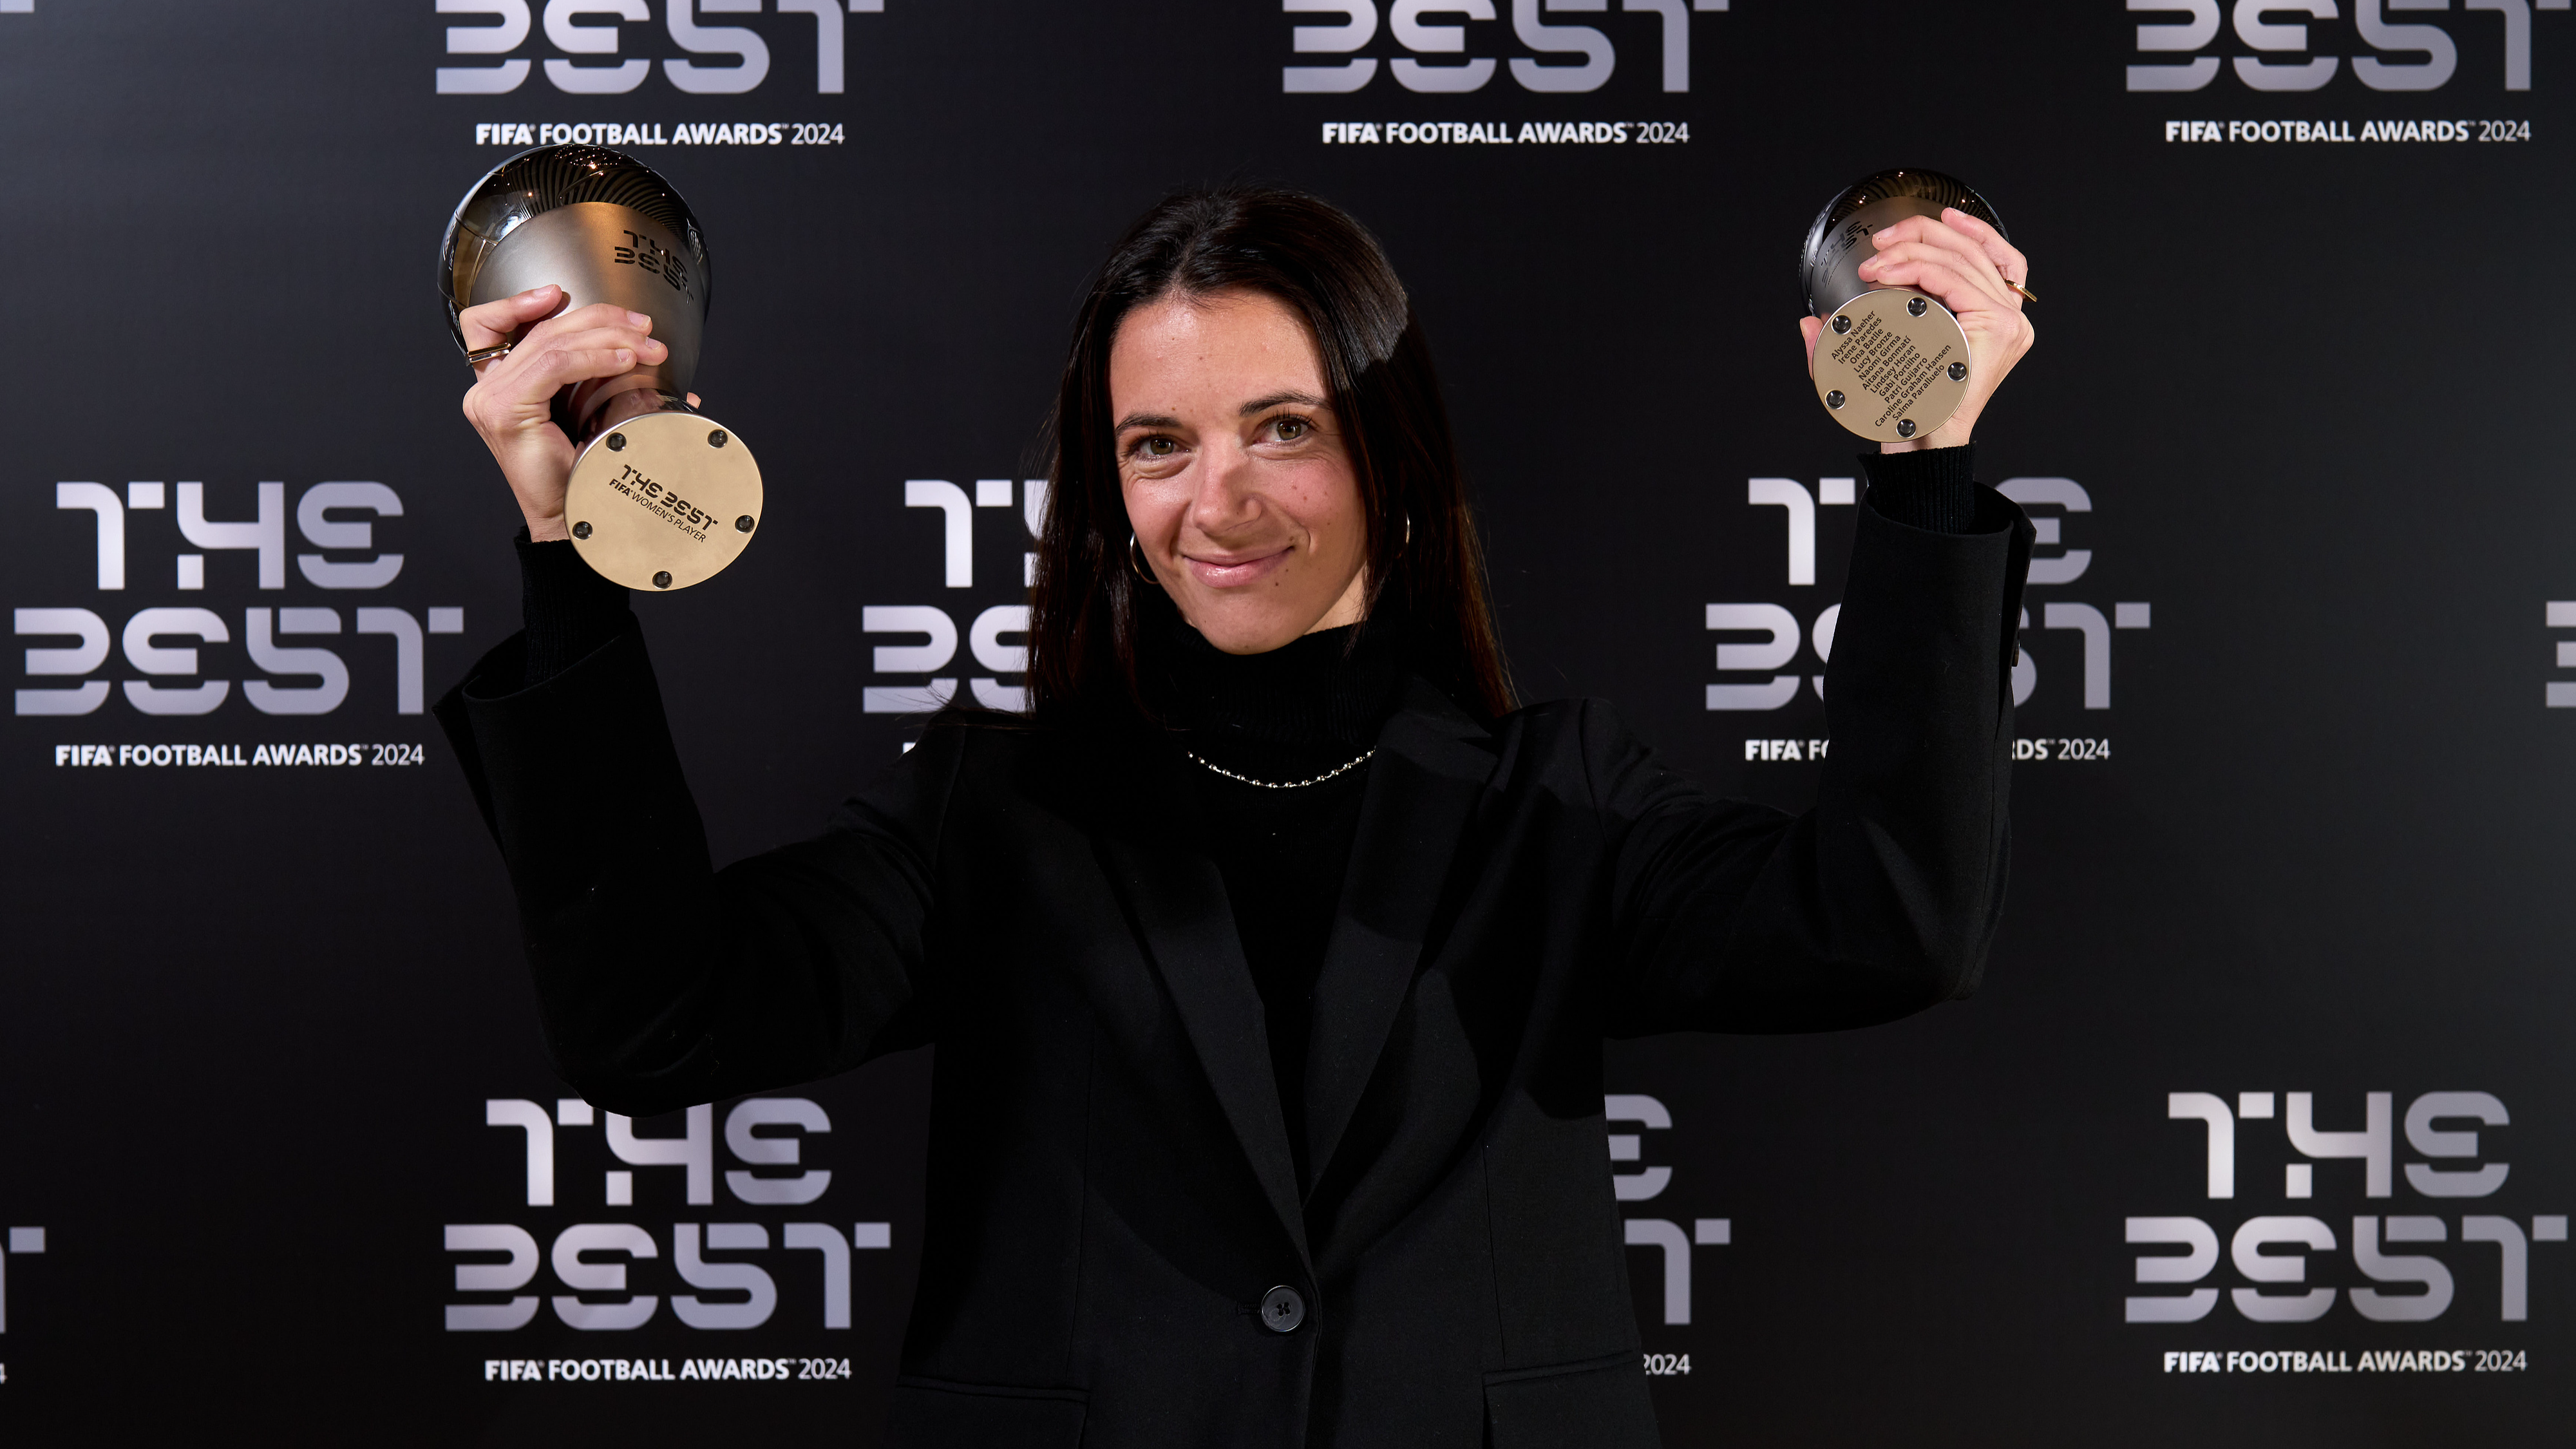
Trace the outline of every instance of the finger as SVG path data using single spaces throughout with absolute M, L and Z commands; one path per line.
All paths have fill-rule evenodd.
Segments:
M 522 337 L 508 358 L 496 362 L 493 366 L 527 365 L 527 360 L 553 349 L 596 350 L 621 347 L 633 350 L 647 363 L 663 361 L 668 352 L 666 345 L 620 320 L 610 324 L 585 328 L 557 327 L 565 319 L 553 319 L 541 330 L 534 330 Z
M 640 338 L 651 332 L 652 319 L 646 314 L 607 303 L 597 303 L 549 317 L 527 329 L 518 337 L 517 344 L 521 349 L 547 344 L 561 337 L 608 328 L 622 328 Z
M 2029 265 L 2025 255 L 2011 245 L 1995 227 L 1981 219 L 1953 207 L 1944 211 L 1943 220 L 1975 242 L 2008 281 L 2026 284 L 2029 274 Z
M 552 325 L 567 329 L 625 326 L 649 335 L 653 328 L 653 319 L 647 314 L 626 309 L 614 303 L 601 302 L 571 310 L 548 320 Z
M 1804 316 L 1799 319 L 1799 326 L 1803 341 L 1809 370 L 1812 376 L 1814 351 L 1824 325 L 1821 319 L 1811 316 Z
M 1972 237 L 1931 217 L 1912 217 L 1873 235 L 1873 242 L 1879 249 L 1875 262 L 1905 247 L 1930 248 L 1944 255 L 1952 264 L 1974 275 L 1998 272 L 1993 261 Z M 2006 294 L 1999 272 L 1990 289 L 1999 300 Z M 1869 261 L 1863 263 L 1859 273 L 1866 279 L 1873 279 Z
M 574 333 L 612 327 L 625 327 L 636 341 L 648 334 L 653 322 L 649 316 L 606 302 L 548 316 L 519 332 L 514 339 L 504 333 L 481 345 L 488 346 L 503 340 L 512 340 L 514 352 L 543 347 Z M 493 363 L 477 364 L 478 376 L 486 375 Z M 658 353 L 646 361 L 660 361 Z M 521 298 L 535 296 L 533 292 L 521 294 Z M 624 345 L 635 345 L 634 339 Z
M 458 315 L 459 327 L 469 352 L 500 344 L 528 324 L 548 316 L 561 307 L 566 299 L 560 287 L 550 284 L 464 309 Z
M 638 348 L 611 339 L 607 345 L 584 346 L 572 341 L 558 341 L 539 349 L 512 353 L 511 362 L 520 363 L 500 385 L 505 394 L 522 403 L 543 403 L 563 387 L 630 372 L 638 366 Z
M 686 402 L 693 409 L 701 408 L 702 404 L 698 394 L 691 392 L 685 395 Z
M 1915 286 L 1940 297 L 1954 311 L 2011 308 L 2015 299 L 1981 254 L 1970 259 L 1947 250 L 1911 242 L 1889 250 L 1872 259 L 1875 268 L 1863 271 L 1864 278 L 1885 286 Z M 1968 294 L 1955 300 L 1926 278 L 1947 278 L 1945 283 Z
M 555 352 L 600 352 L 625 349 L 647 366 L 667 359 L 668 346 L 625 325 L 617 325 L 530 335 L 500 364 L 511 369 L 506 376 L 498 379 L 507 389 L 518 390 L 520 377 L 541 370 L 540 359 Z
M 1952 313 L 1964 319 L 1973 314 L 2017 310 L 1988 290 L 1989 282 L 1943 260 L 1924 258 L 1902 260 L 1887 268 L 1881 279 L 1886 285 L 1917 288 L 1941 301 Z

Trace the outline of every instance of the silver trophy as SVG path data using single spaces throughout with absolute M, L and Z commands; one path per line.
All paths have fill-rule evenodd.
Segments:
M 438 279 L 455 340 L 464 347 L 459 311 L 551 283 L 564 289 L 566 310 L 607 301 L 653 318 L 652 336 L 669 348 L 665 362 L 564 390 L 554 401 L 555 418 L 580 451 L 569 481 L 565 512 L 577 551 L 597 573 L 633 589 L 680 589 L 714 576 L 741 554 L 760 520 L 763 491 L 758 465 L 740 439 L 685 401 L 699 353 L 711 282 L 709 256 L 696 219 L 679 194 L 650 169 L 623 153 L 589 146 L 560 145 L 529 150 L 502 162 L 468 192 L 446 227 Z
M 1951 206 L 2004 230 L 2000 217 L 1980 194 L 1954 178 L 1922 169 L 1879 172 L 1844 189 L 1815 217 L 1802 252 L 1802 280 L 1809 312 L 1826 323 L 1813 354 L 1813 381 L 1819 398 L 1833 418 L 1851 432 L 1882 443 L 1932 434 L 1948 421 L 1964 397 L 1975 363 L 1960 323 L 1940 301 L 1916 289 L 1864 283 L 1856 269 L 1877 251 L 1868 238 L 1875 232 L 1910 216 L 1936 216 Z

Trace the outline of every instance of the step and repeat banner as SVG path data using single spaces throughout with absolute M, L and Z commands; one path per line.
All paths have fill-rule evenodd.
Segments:
M 2032 259 L 2039 344 L 1980 425 L 1979 466 L 2039 527 L 2020 641 L 2011 908 L 1979 996 L 1848 1036 L 1613 1043 L 1606 1151 L 1656 1403 L 1669 1444 L 2543 1444 L 2576 1412 L 2576 1090 L 2567 950 L 2576 789 L 2576 491 L 2569 487 L 2570 294 L 2543 262 L 2569 233 L 2576 15 L 2556 0 L 2082 0 L 2078 4 L 1743 0 L 380 0 L 366 5 L 0 0 L 0 292 L 12 405 L 0 477 L 13 706 L 0 730 L 0 1437 L 13 1444 L 129 1443 L 222 1422 L 276 1443 L 876 1442 L 920 1248 L 928 1059 L 635 1122 L 582 1102 L 548 1070 L 501 867 L 424 706 L 518 624 L 512 504 L 466 424 L 432 268 L 447 212 L 481 172 L 523 147 L 570 140 L 630 150 L 687 194 L 712 242 L 714 299 L 697 387 L 763 461 L 769 509 L 747 560 L 704 588 L 637 601 L 719 859 L 801 836 L 915 738 L 926 701 L 1017 699 L 1044 414 L 1084 279 L 1129 218 L 1175 184 L 1257 177 L 1327 194 L 1378 229 L 1411 287 L 1455 408 L 1523 693 L 1607 696 L 1678 764 L 1726 791 L 1802 807 L 1831 746 L 1822 691 L 1861 474 L 1801 370 L 1795 247 L 1838 186 L 1890 165 L 1945 169 L 1986 192 Z

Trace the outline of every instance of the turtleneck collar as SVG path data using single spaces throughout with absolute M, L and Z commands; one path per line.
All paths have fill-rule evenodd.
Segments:
M 1359 750 L 1374 744 L 1411 668 L 1410 632 L 1393 609 L 1385 609 L 1360 624 L 1310 633 L 1266 654 L 1235 655 L 1216 649 L 1165 601 L 1151 610 L 1148 640 L 1164 686 L 1158 701 L 1168 724 L 1204 744 Z

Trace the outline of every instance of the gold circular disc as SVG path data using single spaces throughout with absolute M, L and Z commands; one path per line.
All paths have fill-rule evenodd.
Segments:
M 634 590 L 663 591 L 685 588 L 714 576 L 741 555 L 762 520 L 763 487 L 759 470 L 747 447 L 713 420 L 695 413 L 657 412 L 627 420 L 593 440 L 574 465 L 566 496 L 566 516 L 579 555 L 600 575 Z
M 1966 337 L 1955 318 L 1941 303 L 1909 288 L 1889 288 L 1864 293 L 1827 316 L 1814 353 L 1813 379 L 1818 398 L 1838 423 L 1859 436 L 1881 442 L 1924 438 L 1946 423 L 1964 398 L 1970 373 L 1952 379 L 1952 364 L 1973 366 Z M 1919 316 L 1910 304 L 1921 303 Z

